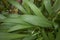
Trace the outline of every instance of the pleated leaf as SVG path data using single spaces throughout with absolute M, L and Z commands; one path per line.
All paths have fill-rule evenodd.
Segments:
M 4 23 L 13 23 L 24 24 L 28 24 L 21 19 L 19 18 L 6 18 L 8 19 L 4 20 Z
M 44 19 L 41 17 L 36 16 L 32 15 L 23 15 L 22 18 L 23 20 L 31 24 L 38 26 L 47 27 L 51 27 L 52 26 L 50 22 L 48 20 Z

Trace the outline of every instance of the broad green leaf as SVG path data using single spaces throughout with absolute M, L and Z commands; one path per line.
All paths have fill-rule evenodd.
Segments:
M 0 32 L 8 32 L 8 29 L 12 27 L 13 26 L 18 25 L 15 23 L 2 23 L 0 26 Z
M 60 40 L 60 29 L 59 27 L 57 34 L 56 35 L 56 39 L 54 40 Z
M 53 6 L 53 9 L 56 13 L 59 9 L 60 11 L 60 0 L 56 0 Z
M 13 23 L 24 24 L 29 24 L 25 22 L 20 18 L 6 18 L 8 19 L 4 20 L 4 23 Z
M 23 7 L 23 6 L 19 4 L 16 0 L 7 0 L 7 1 L 18 9 L 25 14 L 27 14 L 27 12 Z
M 23 20 L 31 24 L 38 26 L 47 27 L 51 27 L 51 25 L 52 27 L 51 22 L 47 21 L 49 20 L 44 19 L 41 17 L 36 16 L 32 15 L 25 15 L 21 16 Z
M 42 31 L 42 35 L 44 40 L 49 40 L 48 36 L 47 35 L 43 29 Z
M 50 15 L 53 13 L 52 7 L 51 4 L 51 0 L 43 0 L 43 2 L 45 6 L 46 9 Z
M 31 2 L 30 2 L 27 0 L 25 1 L 24 1 L 31 9 L 34 13 L 36 15 L 42 17 L 44 17 L 40 9 L 38 9 L 36 5 Z
M 21 38 L 26 36 L 28 36 L 24 34 L 20 34 L 8 33 L 0 32 L 0 39 L 3 40 L 13 40 L 11 39 Z
M 7 31 L 9 32 L 18 30 L 30 28 L 35 26 L 25 25 L 16 25 L 12 27 Z

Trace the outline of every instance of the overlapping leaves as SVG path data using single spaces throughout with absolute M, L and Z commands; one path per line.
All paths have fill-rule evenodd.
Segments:
M 23 40 L 32 40 L 32 39 L 34 40 L 32 37 L 32 36 L 28 36 L 26 34 L 24 35 L 24 34 L 20 34 L 21 28 L 22 30 L 25 30 L 25 29 L 30 29 L 30 28 L 33 28 L 34 31 L 32 31 L 32 34 L 37 33 L 35 32 L 36 28 L 38 28 L 38 31 L 39 33 L 38 34 L 39 34 L 39 36 L 42 36 L 43 39 L 41 39 L 42 40 L 44 39 L 44 40 L 54 40 L 54 37 L 53 37 L 53 32 L 55 32 L 55 30 L 54 29 L 51 31 L 52 32 L 52 34 L 50 33 L 50 34 L 48 34 L 48 32 L 46 32 L 46 30 L 44 28 L 54 28 L 52 27 L 53 24 L 52 23 L 50 20 L 47 19 L 43 14 L 40 9 L 34 3 L 29 0 L 23 0 L 26 5 L 26 6 L 24 5 L 23 6 L 17 2 L 16 2 L 16 0 L 7 0 L 9 3 L 16 7 L 16 8 L 19 9 L 21 12 L 24 13 L 24 15 L 18 15 L 16 14 L 17 15 L 13 14 L 9 16 L 9 17 L 5 19 L 5 17 L 3 16 L 0 19 L 4 20 L 3 23 L 1 24 L 1 28 L 0 28 L 0 36 L 1 36 L 0 39 L 2 39 L 2 40 L 11 40 L 11 39 L 15 39 L 15 38 L 22 38 L 22 37 L 25 37 Z M 59 0 L 56 0 L 56 1 L 53 6 L 51 6 L 51 1 L 50 0 L 43 0 L 43 3 L 44 3 L 45 8 L 48 12 L 50 14 L 50 17 L 52 13 L 54 13 L 60 9 L 59 4 L 60 4 L 59 2 Z M 60 31 L 58 31 L 58 34 L 56 35 L 56 39 L 55 40 L 59 40 L 59 33 L 60 33 Z M 40 31 L 42 27 L 44 30 L 42 30 L 42 32 Z M 19 34 L 15 34 L 14 32 L 18 33 L 19 30 Z M 14 34 L 8 32 L 13 32 Z M 25 7 L 28 6 L 28 8 Z M 42 33 L 41 35 L 40 32 Z M 34 14 L 32 15 L 32 13 Z M 26 35 L 27 37 L 25 37 Z M 30 11 L 30 10 L 32 10 Z M 33 12 L 31 13 L 31 12 Z M 29 15 L 29 14 L 31 14 Z M 52 19 L 52 20 L 54 20 Z M 7 27 L 5 28 L 5 27 Z M 5 31 L 5 30 L 7 30 Z M 51 35 L 49 36 L 49 35 Z M 34 37 L 35 38 L 35 36 Z M 50 37 L 48 38 L 48 37 Z M 25 8 L 26 8 L 26 9 Z M 34 28 L 35 28 L 35 29 Z M 54 31 L 53 30 L 54 30 Z M 17 31 L 17 32 L 16 31 Z M 52 32 L 53 31 L 53 32 Z M 31 34 L 30 34 L 31 35 Z M 48 35 L 47 34 L 48 34 Z M 37 37 L 36 37 L 37 38 Z M 52 37 L 52 38 L 51 37 Z M 51 38 L 51 39 L 50 39 Z

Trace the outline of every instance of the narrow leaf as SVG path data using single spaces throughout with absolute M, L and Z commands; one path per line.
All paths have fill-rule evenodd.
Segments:
M 45 2 L 43 2 L 45 6 L 46 9 L 50 15 L 53 13 L 53 12 L 51 4 L 51 0 L 42 0 Z
M 22 4 L 25 9 L 28 13 L 29 14 L 31 14 L 31 10 L 29 6 L 24 2 L 24 0 L 23 1 L 23 3 L 24 4 Z
M 56 0 L 53 6 L 54 11 L 57 12 L 59 9 L 60 11 L 60 0 Z
M 4 20 L 4 23 L 13 23 L 24 24 L 29 24 L 25 22 L 20 18 L 6 18 L 8 19 Z
M 0 32 L 0 39 L 3 40 L 9 40 L 13 39 L 20 38 L 27 36 L 28 35 L 18 34 L 10 33 L 6 33 Z
M 18 30 L 30 28 L 35 26 L 32 26 L 28 25 L 30 26 L 26 25 L 17 25 L 12 27 L 7 31 L 9 32 Z
M 42 17 L 44 17 L 40 9 L 38 9 L 36 5 L 31 2 L 30 2 L 27 0 L 25 1 L 24 1 L 31 9 L 34 13 L 36 15 Z
M 21 6 L 23 5 L 21 5 L 15 0 L 7 0 L 7 1 L 18 9 L 25 14 L 27 14 L 27 11 Z

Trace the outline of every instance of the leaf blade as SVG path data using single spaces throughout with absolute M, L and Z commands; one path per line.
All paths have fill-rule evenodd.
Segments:
M 22 18 L 23 20 L 34 25 L 38 26 L 47 27 L 52 26 L 49 21 L 44 19 L 44 18 L 32 15 L 23 15 Z

